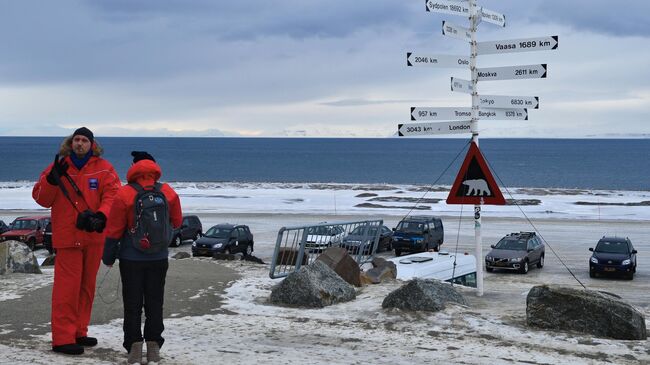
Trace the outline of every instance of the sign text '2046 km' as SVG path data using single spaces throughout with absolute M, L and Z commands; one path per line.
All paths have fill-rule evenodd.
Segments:
M 439 62 L 440 61 L 436 58 L 428 57 L 421 57 L 417 56 L 413 59 L 415 63 L 423 63 L 438 64 Z M 460 65 L 469 65 L 469 62 L 465 60 L 459 58 L 456 62 Z

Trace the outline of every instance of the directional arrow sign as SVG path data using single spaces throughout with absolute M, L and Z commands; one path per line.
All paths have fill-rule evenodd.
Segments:
M 407 66 L 412 66 L 444 67 L 469 68 L 470 62 L 470 58 L 465 56 L 445 55 L 431 55 L 408 52 L 407 55 Z
M 472 109 L 469 107 L 411 107 L 411 121 L 432 120 L 463 120 L 472 118 Z M 478 110 L 477 118 L 481 120 L 527 120 L 528 116 L 527 109 L 512 108 L 506 109 L 484 108 Z
M 489 95 L 479 95 L 479 107 L 498 108 L 523 108 L 538 109 L 539 101 L 539 97 L 533 96 L 534 97 L 524 96 L 511 96 Z
M 398 134 L 400 137 L 405 136 L 430 135 L 445 134 L 471 133 L 470 120 L 464 121 L 443 122 L 431 123 L 422 123 L 402 124 L 398 124 Z
M 482 108 L 478 110 L 478 119 L 483 120 L 528 120 L 528 114 L 527 109 L 500 109 Z
M 505 27 L 505 15 L 499 13 L 488 9 L 482 8 L 481 7 L 482 19 L 483 21 L 501 26 L 501 27 Z
M 444 13 L 462 16 L 469 17 L 469 9 L 464 3 L 456 1 L 442 0 L 425 0 L 427 12 L 433 12 Z
M 471 107 L 462 107 L 458 108 L 450 107 L 411 107 L 411 121 L 422 120 L 456 120 L 471 119 Z
M 511 66 L 503 67 L 481 68 L 477 69 L 479 81 L 522 79 L 547 78 L 547 64 L 537 64 L 533 65 Z
M 470 94 L 472 94 L 473 90 L 472 84 L 470 81 L 462 79 L 451 77 L 451 91 L 460 92 Z
M 477 53 L 482 55 L 487 54 L 512 53 L 517 52 L 523 52 L 547 50 L 555 50 L 558 46 L 558 36 L 549 36 L 545 37 L 525 38 L 518 39 L 494 41 L 482 42 L 477 42 Z
M 471 31 L 467 28 L 460 26 L 454 24 L 447 21 L 442 21 L 442 31 L 443 35 L 462 40 L 470 42 L 471 40 Z

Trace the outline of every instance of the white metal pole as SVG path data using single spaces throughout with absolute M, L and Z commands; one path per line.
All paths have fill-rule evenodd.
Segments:
M 472 141 L 479 145 L 478 114 L 478 105 L 477 82 L 478 77 L 476 65 L 477 48 L 476 35 L 477 28 L 481 15 L 476 5 L 476 0 L 469 0 L 470 19 L 471 49 L 470 61 L 472 89 L 472 116 L 471 123 Z M 477 285 L 477 296 L 483 296 L 483 260 L 482 247 L 481 224 L 481 205 L 474 205 L 475 233 L 475 242 Z

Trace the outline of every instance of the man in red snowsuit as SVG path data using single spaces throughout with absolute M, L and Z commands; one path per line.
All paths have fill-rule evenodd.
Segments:
M 103 259 L 105 265 L 112 266 L 118 257 L 123 289 L 124 321 L 123 325 L 124 335 L 123 345 L 129 354 L 127 364 L 141 363 L 143 342 L 146 342 L 147 356 L 148 363 L 156 363 L 160 361 L 159 349 L 165 341 L 161 334 L 164 330 L 163 317 L 164 290 L 168 261 L 168 245 L 171 240 L 171 235 L 160 251 L 152 253 L 137 250 L 127 231 L 135 227 L 135 200 L 138 193 L 135 186 L 145 190 L 151 190 L 161 177 L 161 169 L 152 156 L 144 151 L 133 151 L 133 164 L 127 173 L 127 181 L 136 186 L 124 185 L 119 190 L 112 205 L 108 223 Z M 169 219 L 172 227 L 176 229 L 180 227 L 182 222 L 182 214 L 180 200 L 176 192 L 167 184 L 162 183 L 159 189 L 167 201 Z M 141 319 L 143 306 L 145 314 L 144 334 L 141 328 Z
M 115 195 L 121 184 L 119 178 L 112 165 L 100 156 L 103 151 L 90 130 L 82 126 L 64 140 L 54 162 L 43 171 L 33 189 L 32 196 L 37 203 L 46 208 L 51 208 L 52 224 L 52 245 L 56 252 L 51 316 L 52 338 L 52 348 L 56 352 L 72 355 L 78 355 L 84 352 L 83 346 L 93 346 L 97 344 L 97 339 L 87 335 L 95 292 L 96 277 L 103 251 L 104 239 L 103 230 Z

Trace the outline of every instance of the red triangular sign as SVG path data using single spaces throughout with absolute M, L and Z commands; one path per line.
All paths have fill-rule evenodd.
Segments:
M 488 167 L 477 145 L 473 141 L 447 198 L 447 204 L 490 205 L 505 205 L 505 200 Z

